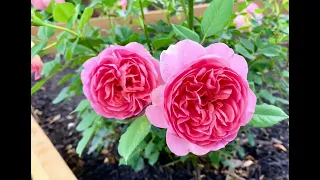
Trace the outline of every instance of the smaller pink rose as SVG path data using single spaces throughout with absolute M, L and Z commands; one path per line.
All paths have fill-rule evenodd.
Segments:
M 43 61 L 42 63 L 40 56 L 38 55 L 36 55 L 32 58 L 31 63 L 31 73 L 35 73 L 35 80 L 37 80 L 41 77 L 41 73 L 43 66 Z
M 52 0 L 31 0 L 31 3 L 36 9 L 41 10 L 46 10 L 46 9 L 49 5 L 51 1 Z M 64 0 L 55 0 L 56 3 L 63 3 L 66 1 Z
M 38 55 L 34 55 L 36 56 L 32 57 L 31 64 L 31 73 L 35 73 L 35 80 L 37 80 L 41 77 L 41 73 L 43 66 L 43 61 L 42 63 L 40 56 Z M 31 40 L 31 49 L 34 45 L 34 44 Z
M 83 64 L 84 68 L 81 73 L 81 80 L 83 84 L 83 90 L 84 94 L 90 102 L 93 109 L 100 115 L 107 118 L 114 118 L 119 120 L 123 120 L 137 115 L 141 113 L 147 105 L 151 104 L 151 92 L 160 85 L 162 81 L 160 73 L 160 66 L 158 61 L 151 56 L 149 52 L 145 49 L 143 45 L 134 42 L 128 44 L 125 46 L 111 46 L 102 51 L 99 55 L 88 60 Z
M 126 12 L 126 8 L 128 1 L 129 0 L 121 0 L 122 11 L 125 13 Z
M 236 24 L 236 28 L 239 29 L 243 27 L 247 27 L 251 25 L 251 19 L 255 18 L 253 16 L 254 13 L 254 15 L 258 19 L 258 23 L 261 24 L 263 24 L 262 23 L 261 19 L 265 16 L 263 14 L 257 13 L 254 11 L 259 8 L 257 4 L 253 3 L 250 3 L 247 8 L 242 11 L 241 13 L 247 13 L 246 15 L 242 15 L 238 12 L 236 13 L 237 15 L 233 22 Z M 252 29 L 251 27 L 247 30 L 251 31 Z

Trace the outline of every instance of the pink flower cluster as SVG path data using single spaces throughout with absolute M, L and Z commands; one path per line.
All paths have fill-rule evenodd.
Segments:
M 258 23 L 262 23 L 261 19 L 265 16 L 264 15 L 259 13 L 256 13 L 255 10 L 259 8 L 257 4 L 253 3 L 250 3 L 247 8 L 242 11 L 241 13 L 246 13 L 246 15 L 242 15 L 238 12 L 236 13 L 237 15 L 233 22 L 236 24 L 236 28 L 239 29 L 243 27 L 247 27 L 251 25 L 251 19 L 253 19 L 253 14 L 255 15 L 258 20 Z M 249 31 L 253 30 L 252 29 L 250 26 Z
M 256 96 L 250 89 L 247 81 L 248 65 L 242 56 L 235 54 L 233 50 L 223 43 L 215 43 L 205 48 L 201 45 L 191 40 L 183 40 L 163 51 L 160 57 L 160 62 L 154 59 L 144 47 L 137 43 L 131 43 L 125 46 L 112 46 L 107 48 L 96 57 L 92 58 L 85 62 L 81 77 L 84 93 L 90 102 L 93 109 L 99 114 L 107 118 L 114 118 L 122 120 L 140 114 L 146 107 L 146 116 L 154 126 L 167 129 L 166 142 L 170 150 L 178 156 L 184 156 L 190 152 L 197 155 L 202 155 L 222 148 L 236 137 L 240 127 L 246 125 L 252 117 L 256 104 Z

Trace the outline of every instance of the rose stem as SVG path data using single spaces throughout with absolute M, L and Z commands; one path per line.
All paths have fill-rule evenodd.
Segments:
M 188 25 L 190 30 L 193 30 L 193 25 L 194 11 L 193 7 L 194 3 L 194 0 L 188 0 L 188 13 L 189 11 L 188 20 Z
M 153 54 L 152 48 L 149 37 L 148 30 L 145 23 L 145 18 L 143 9 L 141 0 L 139 0 L 140 9 L 143 22 L 143 27 L 146 38 L 147 43 L 151 54 L 152 56 Z

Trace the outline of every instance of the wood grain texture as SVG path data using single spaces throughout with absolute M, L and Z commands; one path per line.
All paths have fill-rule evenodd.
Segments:
M 77 179 L 64 160 L 60 155 L 50 140 L 35 120 L 31 114 L 31 174 L 33 180 L 75 180 Z

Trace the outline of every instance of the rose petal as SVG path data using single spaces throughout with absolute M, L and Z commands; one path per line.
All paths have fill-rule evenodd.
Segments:
M 190 144 L 190 151 L 194 154 L 200 156 L 204 155 L 211 151 L 212 150 L 202 147 L 199 146 L 194 144 Z
M 232 58 L 229 63 L 230 63 L 230 68 L 232 69 L 244 79 L 247 79 L 248 69 L 248 65 L 245 59 L 241 56 L 237 54 L 234 54 Z
M 234 51 L 225 44 L 223 43 L 215 43 L 213 44 L 212 44 L 205 48 L 206 50 L 206 54 L 211 55 L 215 55 L 220 57 L 224 60 L 228 62 L 229 62 L 229 61 L 232 57 L 234 55 Z
M 170 76 L 179 70 L 184 68 L 191 63 L 196 61 L 202 56 L 206 54 L 205 49 L 198 43 L 191 40 L 183 40 L 174 45 L 170 45 L 168 49 L 162 52 L 160 56 L 160 68 L 162 79 L 166 82 Z
M 132 50 L 143 57 L 148 57 L 148 58 L 154 65 L 158 75 L 160 75 L 160 65 L 159 61 L 158 61 L 152 57 L 150 53 L 144 48 L 144 46 L 138 43 L 134 42 L 128 44 L 124 47 L 126 47 Z M 161 76 L 158 76 L 159 80 L 161 83 L 162 84 L 164 83 Z
M 250 13 L 254 13 L 256 9 L 258 9 L 259 8 L 257 4 L 255 3 L 251 3 L 247 6 L 246 11 Z
M 126 47 L 131 50 L 133 50 L 133 52 L 137 52 L 135 53 L 139 54 L 144 57 L 152 57 L 150 53 L 148 53 L 150 52 L 146 50 L 143 45 L 140 44 L 135 42 L 132 42 L 128 44 L 124 47 Z
M 234 51 L 225 44 L 223 43 L 216 43 L 212 44 L 206 48 L 206 51 L 208 55 L 214 55 L 219 56 L 230 65 L 231 70 L 232 69 L 243 78 L 246 79 L 247 79 L 248 67 L 247 63 L 243 57 L 234 53 Z
M 148 106 L 146 109 L 146 115 L 149 121 L 155 126 L 161 128 L 168 128 L 168 125 L 166 120 L 164 116 L 164 107 L 163 100 L 164 90 L 165 86 L 161 85 L 160 86 L 152 91 L 151 97 L 152 101 L 152 105 Z
M 256 96 L 250 88 L 248 91 L 248 100 L 247 109 L 244 120 L 242 123 L 242 126 L 246 125 L 252 118 L 253 114 L 255 111 L 256 104 L 257 100 Z
M 177 136 L 176 133 L 169 128 L 167 131 L 166 136 L 166 142 L 171 152 L 178 156 L 184 156 L 188 154 L 189 153 L 189 149 L 190 143 L 188 141 Z

